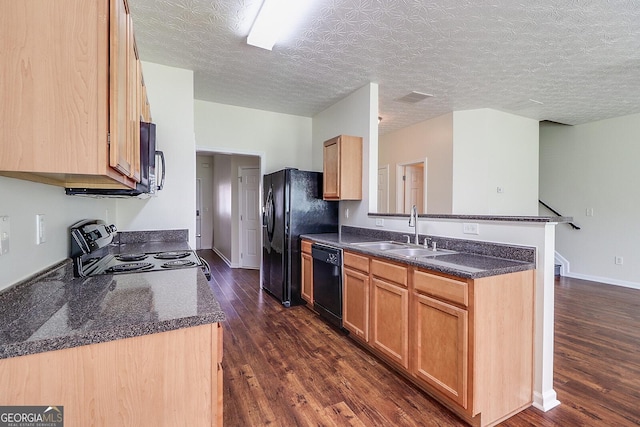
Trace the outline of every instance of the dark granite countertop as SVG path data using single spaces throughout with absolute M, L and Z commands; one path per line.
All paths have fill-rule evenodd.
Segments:
M 73 277 L 72 261 L 68 259 L 45 271 L 0 293 L 0 359 L 97 343 L 196 326 L 225 320 L 225 316 L 202 271 L 197 268 L 77 278 Z M 133 242 L 110 246 L 109 253 L 154 252 L 189 249 L 187 241 L 159 242 Z
M 473 279 L 535 269 L 535 248 L 504 245 L 491 243 L 470 241 L 437 237 L 431 237 L 437 241 L 439 248 L 456 251 L 457 253 L 426 258 L 422 257 L 412 258 L 392 254 L 385 251 L 376 250 L 354 245 L 354 243 L 391 240 L 400 241 L 403 233 L 388 232 L 350 227 L 343 227 L 341 233 L 311 234 L 300 236 L 318 243 L 328 245 L 411 265 L 463 278 Z M 420 242 L 426 236 L 421 235 Z

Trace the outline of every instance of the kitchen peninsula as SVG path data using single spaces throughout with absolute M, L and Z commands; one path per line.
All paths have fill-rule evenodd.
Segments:
M 131 274 L 108 274 L 88 278 L 74 277 L 71 259 L 61 263 L 0 293 L 0 304 L 3 308 L 0 318 L 0 404 L 5 405 L 58 405 L 64 407 L 65 421 L 70 425 L 218 425 L 222 423 L 222 323 L 225 317 L 200 268 L 187 268 Z M 120 243 L 112 249 L 124 253 L 188 249 L 186 229 L 166 232 L 120 233 Z
M 344 264 L 342 296 L 342 318 L 344 328 L 350 331 L 350 336 L 401 374 L 432 395 L 472 425 L 494 425 L 527 407 L 533 403 L 534 292 L 536 257 L 535 248 L 438 237 L 420 236 L 420 241 L 432 239 L 442 251 L 438 252 L 425 246 L 397 243 L 404 241 L 402 233 L 342 226 L 340 234 L 303 235 L 303 249 L 312 243 L 342 248 Z M 315 268 L 307 262 L 302 254 L 303 283 L 315 276 L 304 268 Z M 314 289 L 313 281 L 307 286 Z M 414 256 L 417 252 L 427 256 Z

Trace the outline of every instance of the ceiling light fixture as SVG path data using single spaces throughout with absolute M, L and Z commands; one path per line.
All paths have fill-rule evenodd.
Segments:
M 264 49 L 271 50 L 278 39 L 283 35 L 284 31 L 293 27 L 298 19 L 302 16 L 303 12 L 311 2 L 311 0 L 264 0 L 247 38 L 247 44 L 255 46 Z

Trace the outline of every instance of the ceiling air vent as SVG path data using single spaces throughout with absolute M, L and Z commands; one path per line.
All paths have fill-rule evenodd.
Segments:
M 395 100 L 399 102 L 410 103 L 416 103 L 421 101 L 427 98 L 433 97 L 433 95 L 432 94 L 428 94 L 415 91 L 414 91 L 400 98 L 399 98 Z

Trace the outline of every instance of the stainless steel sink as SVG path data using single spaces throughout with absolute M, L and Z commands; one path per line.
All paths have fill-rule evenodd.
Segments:
M 378 250 L 382 251 L 403 249 L 409 247 L 406 245 L 401 243 L 390 241 L 379 241 L 377 242 L 370 242 L 354 243 L 354 245 L 360 247 L 372 250 Z
M 435 250 L 427 248 L 412 247 L 410 248 L 409 247 L 402 249 L 393 249 L 385 251 L 387 253 L 411 258 L 416 257 L 433 257 L 443 255 L 453 254 L 457 252 L 453 251 L 440 249 Z

